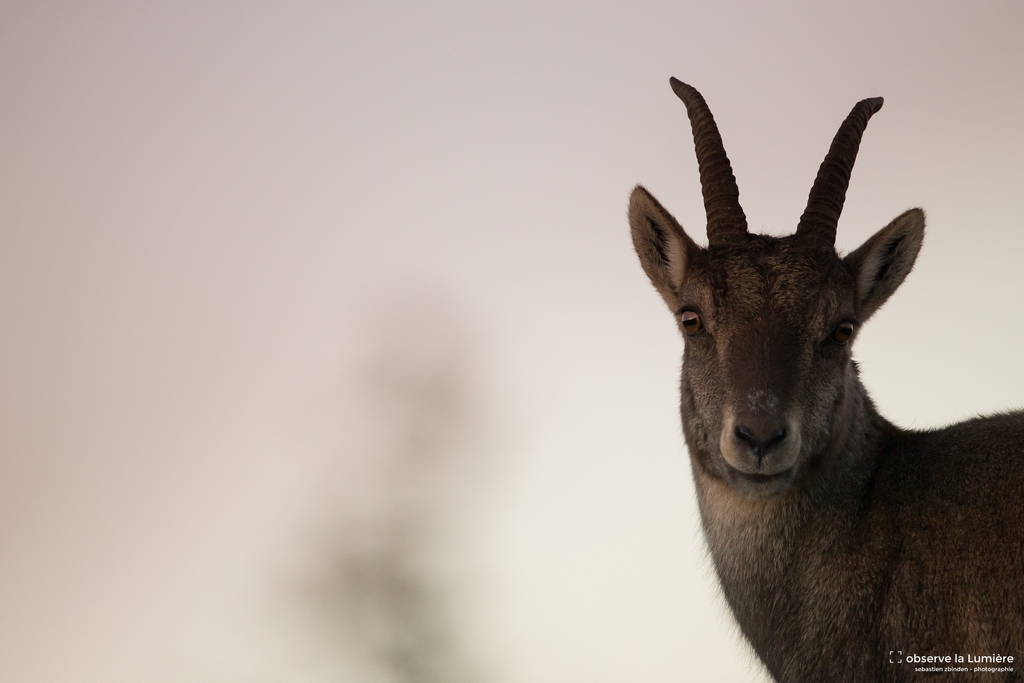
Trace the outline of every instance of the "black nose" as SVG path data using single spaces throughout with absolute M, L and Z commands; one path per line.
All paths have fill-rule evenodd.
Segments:
M 785 440 L 788 433 L 787 426 L 779 421 L 751 418 L 747 418 L 742 421 L 737 421 L 734 432 L 736 438 L 751 448 L 758 457 L 762 457 Z

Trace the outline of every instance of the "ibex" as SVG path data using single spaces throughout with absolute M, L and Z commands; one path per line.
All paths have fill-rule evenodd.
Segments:
M 681 414 L 705 537 L 727 603 L 754 650 L 777 681 L 909 681 L 923 678 L 947 680 L 1024 680 L 1024 412 L 978 418 L 933 431 L 903 430 L 880 416 L 861 383 L 850 351 L 860 329 L 908 276 L 924 240 L 924 212 L 907 210 L 848 255 L 838 255 L 833 244 L 852 168 L 868 119 L 883 106 L 881 97 L 860 101 L 842 124 L 818 172 L 795 233 L 781 238 L 749 233 L 732 169 L 710 110 L 697 90 L 672 78 L 672 88 L 686 106 L 694 137 L 707 220 L 708 247 L 700 247 L 644 187 L 634 188 L 628 209 L 632 240 L 644 270 L 672 312 L 685 341 L 681 378 Z M 975 673 L 977 666 L 1003 671 Z

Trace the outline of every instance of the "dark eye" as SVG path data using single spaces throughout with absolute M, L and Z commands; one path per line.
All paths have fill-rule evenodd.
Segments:
M 681 313 L 681 319 L 684 330 L 689 334 L 693 334 L 700 331 L 703 326 L 699 315 L 695 311 L 687 310 Z
M 852 324 L 847 322 L 839 324 L 831 336 L 832 340 L 838 344 L 843 345 L 847 343 L 852 336 L 854 329 Z

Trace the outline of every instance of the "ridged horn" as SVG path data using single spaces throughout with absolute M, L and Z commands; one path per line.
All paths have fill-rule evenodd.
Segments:
M 674 78 L 669 79 L 674 92 L 685 104 L 692 129 L 707 219 L 707 233 L 710 246 L 733 243 L 747 233 L 746 217 L 738 201 L 738 187 L 718 129 L 713 117 L 703 97 L 696 89 Z
M 847 189 L 863 133 L 869 120 L 883 105 L 883 97 L 864 99 L 857 103 L 840 127 L 820 168 L 809 195 L 807 206 L 799 222 L 796 233 L 799 239 L 822 242 L 822 246 L 834 247 L 838 222 L 844 203 Z

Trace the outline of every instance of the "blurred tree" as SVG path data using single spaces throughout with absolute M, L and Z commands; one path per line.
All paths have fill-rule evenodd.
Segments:
M 370 461 L 366 506 L 347 507 L 331 525 L 313 571 L 299 586 L 299 600 L 333 656 L 355 661 L 368 676 L 391 683 L 467 683 L 476 679 L 462 651 L 451 612 L 451 591 L 443 568 L 450 560 L 444 551 L 446 509 L 458 496 L 459 473 L 472 411 L 467 373 L 466 344 L 450 317 L 422 304 L 415 315 L 400 316 L 403 326 L 383 335 L 363 371 L 362 388 L 370 418 L 366 428 L 372 430 L 370 453 L 355 454 Z

